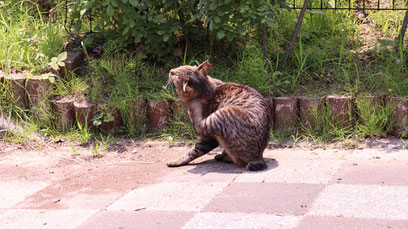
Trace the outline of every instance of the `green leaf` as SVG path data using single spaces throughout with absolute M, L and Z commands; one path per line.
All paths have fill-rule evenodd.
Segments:
M 51 76 L 47 79 L 49 79 L 50 83 L 55 83 L 55 77 Z
M 60 61 L 62 61 L 66 59 L 67 57 L 67 52 L 63 52 L 61 53 L 57 56 L 57 60 Z
M 62 67 L 66 66 L 65 65 L 65 63 L 63 62 L 57 62 L 58 65 Z
M 143 34 L 139 32 L 136 32 L 135 37 L 134 35 L 134 39 L 135 43 L 139 43 L 140 42 L 142 37 L 143 37 Z
M 214 24 L 212 20 L 209 25 L 209 30 L 212 31 L 213 31 L 214 27 Z
M 215 1 L 213 2 L 209 5 L 209 8 L 211 11 L 216 9 L 217 8 L 217 4 Z
M 94 126 L 98 126 L 102 124 L 102 121 L 99 119 L 95 120 L 94 119 L 93 124 Z
M 163 37 L 163 41 L 167 42 L 169 39 L 169 35 L 167 34 L 166 33 Z
M 107 14 L 111 17 L 112 17 L 114 13 L 114 9 L 110 4 L 107 8 Z
M 217 35 L 218 39 L 220 39 L 224 38 L 225 34 L 226 33 L 222 30 L 221 30 L 219 31 L 218 31 Z
M 214 22 L 219 23 L 220 23 L 221 20 L 220 19 L 218 16 L 216 16 L 213 18 Z
M 80 20 L 77 20 L 74 27 L 75 29 L 75 31 L 79 32 L 81 30 L 82 24 Z
M 122 33 L 122 35 L 123 35 L 127 34 L 129 30 L 129 26 L 126 26 Z
M 59 62 L 58 61 L 57 57 L 52 57 L 51 60 L 52 64 L 53 63 Z
M 240 7 L 240 13 L 244 13 L 244 12 L 249 10 L 249 6 L 247 5 L 241 4 L 243 5 L 240 5 L 239 9 Z
M 50 64 L 49 62 L 49 66 L 56 71 L 60 68 L 59 67 L 56 63 L 51 62 Z
M 112 115 L 108 114 L 103 118 L 104 123 L 105 122 L 111 122 L 115 120 L 115 119 Z

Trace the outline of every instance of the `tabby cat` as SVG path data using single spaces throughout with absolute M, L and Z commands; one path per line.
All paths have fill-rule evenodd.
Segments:
M 263 158 L 263 152 L 269 141 L 270 121 L 270 115 L 268 111 L 268 106 L 264 98 L 255 90 L 245 85 L 233 83 L 225 83 L 219 80 L 212 78 L 208 75 L 212 65 L 207 60 L 198 66 L 181 66 L 170 71 L 169 75 L 169 79 L 175 86 L 177 93 L 180 98 L 186 105 L 190 119 L 194 125 L 195 130 L 198 136 L 198 141 L 194 148 L 188 152 L 182 157 L 167 164 L 170 167 L 182 166 L 207 153 L 220 145 L 224 148 L 224 152 L 214 158 L 219 161 L 233 162 L 249 170 L 257 171 L 266 169 L 267 166 Z

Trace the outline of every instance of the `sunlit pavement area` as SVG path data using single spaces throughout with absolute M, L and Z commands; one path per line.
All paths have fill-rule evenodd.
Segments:
M 43 152 L 9 148 L 0 151 L 0 228 L 408 228 L 408 153 L 400 139 L 388 140 L 372 140 L 350 149 L 346 147 L 325 147 L 295 146 L 269 147 L 264 154 L 269 169 L 258 172 L 249 172 L 235 165 L 214 161 L 213 157 L 220 149 L 197 160 L 192 165 L 176 168 L 167 168 L 166 161 L 178 156 L 190 148 L 185 146 L 171 147 L 153 143 L 147 147 L 139 146 L 130 151 L 108 153 L 117 156 L 98 159 L 91 159 L 71 154 L 69 147 Z M 139 154 L 158 155 L 149 157 L 135 157 Z

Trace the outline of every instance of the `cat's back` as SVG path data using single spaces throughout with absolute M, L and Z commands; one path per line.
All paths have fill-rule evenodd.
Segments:
M 216 88 L 215 94 L 215 101 L 218 105 L 218 109 L 219 108 L 230 106 L 239 106 L 249 111 L 247 112 L 255 112 L 259 114 L 259 112 L 263 113 L 267 112 L 268 107 L 266 102 L 263 96 L 258 92 L 254 89 L 248 86 L 235 83 L 226 83 Z

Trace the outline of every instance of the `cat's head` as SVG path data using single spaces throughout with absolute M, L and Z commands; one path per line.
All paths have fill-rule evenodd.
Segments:
M 204 97 L 213 92 L 215 88 L 219 83 L 214 81 L 215 80 L 207 75 L 213 65 L 206 61 L 198 66 L 190 66 L 186 65 L 170 70 L 169 75 L 169 80 L 173 83 L 180 98 L 185 101 L 188 101 L 195 98 L 200 98 Z

